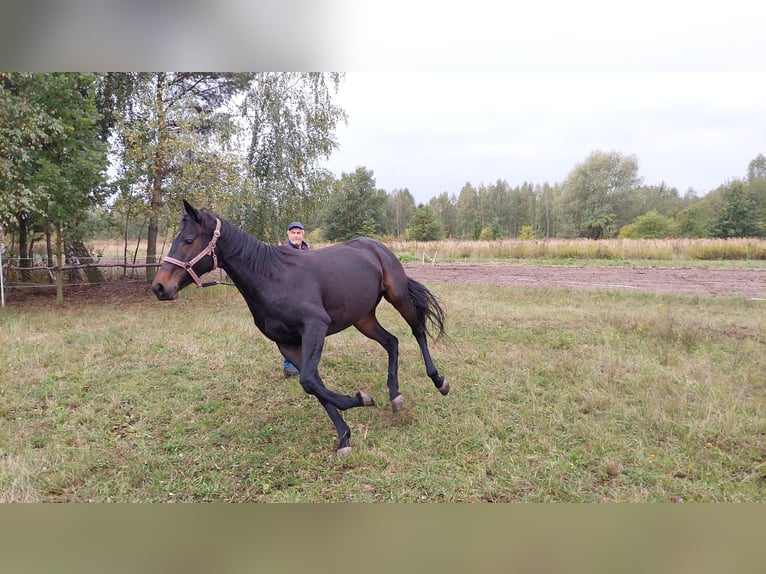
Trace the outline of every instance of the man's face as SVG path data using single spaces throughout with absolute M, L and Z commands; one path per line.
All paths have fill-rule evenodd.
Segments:
M 299 246 L 303 243 L 304 237 L 304 230 L 298 227 L 294 227 L 288 231 L 288 237 L 289 241 L 295 245 Z

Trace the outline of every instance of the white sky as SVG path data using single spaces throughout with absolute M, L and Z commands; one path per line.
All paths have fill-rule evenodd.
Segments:
M 337 131 L 340 148 L 326 165 L 338 176 L 363 166 L 374 171 L 377 186 L 389 192 L 407 187 L 419 203 L 445 192 L 457 194 L 467 181 L 476 186 L 504 179 L 512 186 L 524 183 L 560 183 L 578 163 L 584 162 L 593 150 L 614 151 L 638 157 L 640 174 L 646 184 L 666 183 L 683 193 L 691 187 L 701 195 L 734 178 L 744 176 L 749 162 L 760 153 L 766 154 L 766 74 L 692 73 L 348 73 L 336 100 L 349 114 L 348 124 Z
M 476 186 L 505 179 L 510 185 L 560 182 L 594 150 L 615 151 L 638 158 L 640 175 L 646 184 L 666 183 L 683 193 L 691 187 L 700 195 L 746 173 L 748 163 L 760 153 L 766 154 L 766 45 L 762 41 L 762 10 L 755 0 L 731 0 L 726 3 L 703 3 L 684 0 L 644 0 L 643 4 L 597 0 L 539 0 L 522 7 L 484 0 L 469 2 L 391 0 L 385 3 L 347 1 L 337 25 L 342 32 L 334 48 L 344 69 L 362 69 L 368 72 L 348 72 L 336 100 L 349 114 L 348 125 L 337 128 L 340 148 L 326 165 L 337 176 L 363 166 L 374 171 L 377 187 L 387 190 L 408 188 L 419 203 L 445 192 L 457 194 L 467 181 Z

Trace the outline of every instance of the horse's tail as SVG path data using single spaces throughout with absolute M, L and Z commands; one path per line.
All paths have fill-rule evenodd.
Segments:
M 445 320 L 446 314 L 437 297 L 422 284 L 414 279 L 408 277 L 408 291 L 411 299 L 415 307 L 418 321 L 429 335 L 435 340 L 445 334 Z M 428 329 L 430 325 L 433 329 Z

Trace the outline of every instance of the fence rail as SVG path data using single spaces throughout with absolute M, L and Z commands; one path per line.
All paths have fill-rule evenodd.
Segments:
M 145 281 L 145 269 L 150 268 L 156 268 L 160 266 L 161 262 L 151 263 L 142 262 L 134 263 L 116 260 L 101 261 L 92 263 L 68 263 L 61 266 L 51 266 L 39 263 L 29 266 L 21 266 L 19 258 L 11 259 L 4 259 L 0 268 L 0 279 L 3 285 L 3 290 L 10 292 L 17 289 L 40 289 L 45 290 L 56 286 L 56 279 L 58 274 L 64 274 L 63 286 L 88 285 L 135 279 Z M 99 281 L 89 277 L 88 270 L 99 269 Z
M 82 264 L 65 264 L 60 267 L 56 266 L 38 265 L 37 266 L 25 267 L 17 265 L 6 265 L 7 273 L 29 271 L 39 271 L 41 270 L 55 272 L 58 270 L 66 271 L 93 268 L 111 268 L 118 267 L 128 269 L 154 267 L 159 267 L 161 262 L 155 263 L 104 263 Z

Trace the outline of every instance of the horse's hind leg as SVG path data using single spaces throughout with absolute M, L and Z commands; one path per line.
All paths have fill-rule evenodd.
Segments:
M 442 395 L 447 395 L 450 389 L 449 382 L 442 376 L 438 372 L 431 358 L 427 343 L 427 338 L 425 332 L 417 333 L 415 328 L 413 328 L 413 334 L 415 337 L 421 350 L 425 365 L 427 374 L 431 379 L 435 386 Z
M 404 397 L 399 393 L 398 376 L 398 339 L 379 324 L 374 311 L 368 315 L 354 325 L 360 332 L 369 338 L 377 342 L 386 350 L 388 357 L 387 385 L 389 390 L 389 396 L 393 411 L 396 412 L 401 409 L 404 403 Z
M 433 297 L 422 285 L 417 284 L 419 288 L 427 293 L 428 297 L 418 303 L 413 302 L 409 288 L 398 285 L 399 289 L 394 289 L 392 285 L 383 296 L 393 305 L 409 325 L 418 344 L 426 367 L 427 374 L 442 395 L 447 395 L 450 389 L 449 384 L 445 378 L 440 375 L 433 362 L 428 347 L 427 340 L 426 317 L 428 313 L 428 304 L 437 305 L 433 302 Z M 419 310 L 416 305 L 420 305 Z

